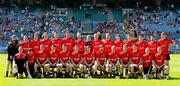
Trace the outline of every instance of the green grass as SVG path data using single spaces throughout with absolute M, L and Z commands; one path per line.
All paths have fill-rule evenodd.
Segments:
M 22 79 L 8 78 L 4 78 L 5 74 L 6 63 L 7 55 L 5 54 L 0 54 L 0 86 L 121 86 L 125 85 L 128 86 L 180 86 L 180 54 L 178 55 L 171 55 L 171 59 L 170 63 L 171 67 L 171 74 L 170 72 L 171 79 L 169 80 L 158 80 L 154 79 L 150 80 L 136 79 L 58 79 L 60 78 L 56 79 Z

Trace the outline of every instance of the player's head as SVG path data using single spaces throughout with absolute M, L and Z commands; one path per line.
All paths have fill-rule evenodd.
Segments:
M 100 45 L 100 52 L 103 52 L 104 50 L 104 49 L 103 45 Z
M 24 34 L 23 39 L 24 42 L 28 42 L 28 38 L 26 34 L 25 36 Z
M 71 37 L 71 33 L 68 31 L 67 30 L 65 35 L 68 39 L 69 38 Z
M 91 47 L 90 46 L 86 46 L 85 48 L 86 52 L 91 52 Z
M 62 49 L 65 53 L 67 51 L 67 47 L 64 43 L 62 46 Z
M 59 38 L 59 34 L 56 32 L 52 33 L 54 34 L 54 38 L 58 39 Z
M 111 46 L 111 51 L 114 52 L 115 52 L 115 46 Z
M 110 39 L 110 34 L 108 33 L 106 33 L 106 39 Z
M 134 52 L 137 52 L 137 48 L 136 44 L 133 44 L 132 47 Z
M 79 51 L 79 47 L 80 46 L 76 45 L 74 47 L 74 52 L 78 52 Z
M 143 41 L 144 39 L 145 38 L 141 35 L 139 35 L 138 38 L 139 41 Z
M 161 47 L 158 47 L 157 49 L 157 53 L 159 53 L 159 55 L 162 51 Z
M 123 46 L 123 51 L 127 51 L 127 45 L 125 43 Z
M 43 35 L 44 39 L 48 39 L 48 32 L 44 32 Z
M 38 40 L 39 38 L 39 34 L 40 33 L 36 32 L 34 34 L 34 40 Z
M 51 46 L 51 51 L 55 51 L 56 49 L 56 47 L 53 43 Z
M 23 47 L 21 46 L 19 46 L 18 51 L 19 53 L 23 53 Z
M 132 40 L 132 37 L 129 35 L 127 35 L 127 40 L 130 41 Z
M 76 37 L 77 35 L 77 39 L 81 40 L 81 33 L 77 32 Z
M 86 41 L 91 41 L 91 36 L 89 35 L 86 36 Z
M 150 41 L 155 41 L 155 39 L 153 35 L 150 36 Z
M 145 48 L 145 53 L 148 54 L 149 54 L 150 51 L 149 48 Z
M 33 54 L 33 49 L 31 47 L 28 51 L 28 54 L 31 55 Z
M 162 32 L 161 35 L 161 39 L 165 39 L 167 36 L 165 32 Z
M 11 38 L 12 41 L 16 41 L 17 40 L 16 35 L 12 35 Z
M 95 41 L 98 40 L 99 37 L 98 34 L 94 34 L 94 39 Z
M 119 34 L 116 34 L 115 37 L 116 40 L 120 40 L 120 38 Z
M 44 51 L 44 44 L 41 44 L 40 47 L 40 51 Z

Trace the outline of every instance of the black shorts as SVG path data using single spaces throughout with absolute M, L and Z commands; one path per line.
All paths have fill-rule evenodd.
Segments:
M 150 67 L 143 68 L 145 76 L 147 73 L 148 75 L 148 71 L 150 74 L 152 70 L 152 66 L 148 66 Z
M 12 57 L 8 55 L 8 56 L 7 60 L 11 62 L 12 64 L 13 62 L 14 56 L 12 56 Z
M 17 63 L 18 72 L 19 74 L 23 74 L 23 71 L 26 75 L 27 73 L 27 71 L 25 66 L 24 66 L 26 61 L 23 59 L 18 59 L 16 60 L 15 61 L 16 65 Z
M 168 61 L 170 60 L 170 55 L 168 54 L 166 55 L 165 55 Z

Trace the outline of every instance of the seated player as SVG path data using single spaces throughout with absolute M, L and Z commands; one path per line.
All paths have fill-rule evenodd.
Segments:
M 70 60 L 71 56 L 71 54 L 67 49 L 67 47 L 64 43 L 62 46 L 62 51 L 60 53 L 59 64 L 58 62 L 57 67 L 58 77 L 63 77 L 63 72 L 62 74 L 64 68 L 65 70 L 66 77 L 65 75 L 65 77 L 69 78 L 73 71 L 72 72 L 72 68 L 70 64 L 71 64 Z
M 106 64 L 106 71 L 108 73 L 108 77 L 113 77 L 113 76 L 116 76 L 117 77 L 117 72 L 120 72 L 120 71 L 117 71 L 117 69 L 120 70 L 120 62 L 119 62 L 119 58 L 118 55 L 116 54 L 116 52 L 115 52 L 115 46 L 113 46 L 111 47 L 111 52 L 110 53 L 108 53 L 108 59 Z M 116 72 L 117 71 L 117 72 Z
M 99 51 L 95 54 L 96 60 L 93 66 L 93 74 L 96 78 L 97 74 L 99 75 L 97 70 L 100 69 L 101 70 L 100 75 L 104 75 L 103 74 L 105 71 L 105 66 L 107 58 L 107 53 L 104 52 L 104 48 L 103 45 L 100 45 L 100 47 Z
M 163 77 L 164 76 L 165 77 L 163 78 L 169 79 L 169 75 L 168 77 L 169 71 L 169 66 L 167 64 L 167 59 L 165 55 L 161 53 L 163 52 L 162 51 L 161 47 L 158 47 L 157 50 L 157 54 L 155 54 L 153 61 L 153 71 L 157 72 L 156 73 L 156 77 L 160 79 L 162 79 Z M 163 72 L 163 76 L 160 74 Z
M 34 64 L 36 59 L 36 55 L 33 51 L 33 49 L 29 49 L 28 54 L 26 56 L 28 62 L 28 66 L 30 74 L 33 78 L 35 77 L 34 70 Z
M 83 74 L 84 65 L 82 64 L 83 62 L 82 54 L 83 53 L 79 52 L 79 46 L 76 45 L 75 44 L 74 49 L 71 55 L 71 63 L 72 61 L 71 65 L 73 69 L 76 73 L 75 75 L 73 72 L 73 76 L 78 77 L 76 78 L 83 77 L 82 72 Z
M 144 79 L 148 79 L 151 77 L 149 75 L 151 74 L 152 66 L 152 61 L 153 57 L 150 53 L 150 49 L 149 48 L 145 48 L 145 53 L 142 57 L 143 68 L 144 72 Z
M 50 77 L 50 68 L 51 66 L 52 70 L 53 77 L 57 77 L 55 75 L 55 70 L 53 69 L 57 68 L 57 64 L 59 61 L 58 62 L 59 56 L 59 52 L 57 50 L 55 45 L 53 44 L 51 47 L 51 52 L 50 50 L 49 56 L 50 60 L 49 61 L 49 66 L 47 63 L 47 69 L 48 77 Z
M 93 70 L 92 71 L 92 67 L 93 65 L 95 60 L 95 56 L 93 52 L 92 54 L 91 47 L 90 46 L 86 46 L 85 51 L 83 55 L 84 59 L 84 66 L 85 64 L 84 72 L 90 74 L 91 74 Z
M 38 55 L 36 59 L 36 62 L 34 66 L 35 70 L 35 73 L 38 75 L 36 75 L 39 79 L 41 76 L 41 78 L 45 76 L 46 76 L 47 70 L 48 70 L 47 67 L 48 65 L 47 64 L 49 60 L 48 56 L 48 52 L 47 54 L 44 49 L 44 45 L 42 43 L 40 46 L 40 49 L 37 54 Z M 39 68 L 39 72 L 38 70 Z M 42 75 L 39 75 L 40 74 Z
M 120 74 L 123 78 L 123 69 L 125 69 L 125 77 L 128 78 L 129 76 L 128 77 L 129 63 L 129 57 L 130 59 L 127 47 L 127 45 L 123 45 L 123 51 L 121 52 L 119 58 L 120 56 L 120 65 L 121 63 L 120 68 Z
M 130 52 L 130 70 L 132 77 L 137 77 L 138 75 L 138 78 L 142 77 L 143 68 L 142 64 L 142 60 L 138 51 L 137 52 L 137 47 L 135 44 L 132 46 L 133 50 L 131 54 Z

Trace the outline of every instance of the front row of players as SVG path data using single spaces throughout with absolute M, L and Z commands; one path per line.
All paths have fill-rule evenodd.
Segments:
M 144 79 L 155 78 L 168 78 L 169 72 L 169 68 L 167 65 L 166 55 L 165 57 L 162 53 L 161 55 L 161 47 L 157 47 L 157 54 L 153 55 L 150 55 L 149 47 L 145 49 L 145 54 L 141 55 L 138 53 L 136 45 L 133 45 L 133 49 L 132 53 L 129 54 L 127 50 L 127 46 L 125 45 L 123 46 L 123 50 L 120 54 L 116 54 L 115 52 L 115 48 L 113 45 L 111 48 L 111 52 L 107 54 L 104 50 L 103 46 L 100 46 L 100 51 L 95 53 L 91 52 L 91 48 L 90 46 L 86 46 L 85 53 L 82 54 L 79 50 L 78 46 L 75 46 L 73 52 L 71 53 L 67 50 L 67 46 L 65 45 L 62 46 L 62 50 L 60 53 L 56 52 L 56 48 L 53 44 L 51 47 L 51 51 L 49 54 L 45 53 L 44 48 L 44 44 L 40 45 L 40 50 L 38 53 L 34 54 L 32 49 L 30 49 L 27 55 L 23 54 L 23 50 L 22 47 L 19 47 L 19 52 L 15 57 L 15 61 L 14 74 L 19 78 L 23 77 L 23 72 L 27 75 L 25 76 L 30 78 L 53 77 L 69 77 L 67 78 L 74 77 L 101 77 L 130 78 L 128 77 L 139 78 L 144 77 Z M 15 71 L 16 67 L 18 69 Z

